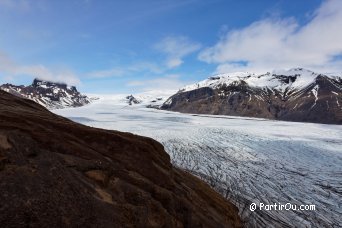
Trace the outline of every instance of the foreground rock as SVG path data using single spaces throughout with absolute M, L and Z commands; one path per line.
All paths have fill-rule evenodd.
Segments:
M 90 103 L 91 99 L 77 91 L 76 87 L 67 85 L 63 83 L 58 83 L 34 79 L 33 83 L 28 86 L 18 86 L 10 84 L 5 84 L 0 86 L 0 90 L 1 89 L 14 95 L 28 99 L 32 100 L 40 104 L 49 109 L 58 109 L 72 107 L 79 107 Z
M 109 131 L 83 126 L 51 113 L 34 102 L 16 97 L 0 90 L 0 223 L 2 227 L 240 227 L 241 223 L 235 207 L 197 178 L 171 166 L 169 157 L 164 151 L 162 145 L 152 139 L 115 131 Z
M 342 77 L 338 76 L 318 74 L 301 68 L 297 68 L 288 71 L 262 74 L 261 75 L 244 72 L 238 73 L 218 75 L 193 85 L 188 86 L 182 89 L 176 94 L 172 96 L 165 102 L 161 108 L 168 110 L 189 113 L 223 115 L 253 117 L 292 121 L 309 122 L 333 124 L 342 124 Z

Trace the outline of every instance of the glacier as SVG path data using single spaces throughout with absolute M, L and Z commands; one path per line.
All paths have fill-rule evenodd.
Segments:
M 92 127 L 129 132 L 150 137 L 162 143 L 169 154 L 173 164 L 194 174 L 205 181 L 237 206 L 242 219 L 248 227 L 337 227 L 341 225 L 342 211 L 342 126 L 307 123 L 277 121 L 254 118 L 184 114 L 148 108 L 142 105 L 127 105 L 123 98 L 127 95 L 114 95 L 102 96 L 98 95 L 99 99 L 84 107 L 53 110 L 53 112 L 75 121 Z M 308 204 L 317 206 L 315 211 L 257 210 L 253 212 L 248 209 L 251 203 L 275 204 L 273 203 L 304 205 Z

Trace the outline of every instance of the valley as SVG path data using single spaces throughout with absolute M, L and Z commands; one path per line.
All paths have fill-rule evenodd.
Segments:
M 312 226 L 329 227 L 338 226 L 342 213 L 342 167 L 342 126 L 306 123 L 287 122 L 244 117 L 220 116 L 185 114 L 147 108 L 142 105 L 128 105 L 123 95 L 101 97 L 85 107 L 54 110 L 55 113 L 75 121 L 92 127 L 124 131 L 150 137 L 162 143 L 171 157 L 173 164 L 194 174 L 204 180 L 238 207 L 240 215 L 245 223 L 251 226 L 265 226 L 269 227 L 290 226 Z M 273 203 L 312 204 L 316 205 L 316 211 L 249 211 L 249 204 L 254 203 Z

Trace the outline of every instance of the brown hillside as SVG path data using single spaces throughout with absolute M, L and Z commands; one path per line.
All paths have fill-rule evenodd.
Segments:
M 90 128 L 73 122 L 52 113 L 36 103 L 0 91 L 0 227 L 242 227 L 236 206 L 230 203 L 197 178 L 172 166 L 169 158 L 162 145 L 152 139 L 127 133 Z

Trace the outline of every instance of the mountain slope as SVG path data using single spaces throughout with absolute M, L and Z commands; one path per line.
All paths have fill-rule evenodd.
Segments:
M 236 208 L 198 179 L 179 169 L 172 167 L 169 156 L 165 152 L 162 145 L 152 139 L 131 134 L 86 127 L 54 114 L 32 101 L 20 98 L 0 90 L 0 203 L 0 222 L 2 227 L 242 227 Z
M 182 89 L 176 94 L 172 96 L 163 104 L 162 109 L 190 113 L 241 116 L 266 118 L 282 120 L 338 124 L 342 124 L 342 78 L 338 76 L 325 75 L 319 74 L 301 68 L 297 68 L 289 71 L 262 74 L 260 75 L 240 72 L 231 74 L 226 74 L 214 76 L 193 85 L 187 86 Z
M 44 106 L 49 109 L 57 109 L 69 107 L 79 107 L 90 103 L 91 101 L 87 96 L 80 94 L 74 86 L 67 86 L 67 84 L 50 82 L 37 79 L 34 79 L 33 83 L 28 86 L 17 86 L 10 84 L 5 84 L 0 86 L 0 90 L 1 89 L 14 95 L 32 100 Z

